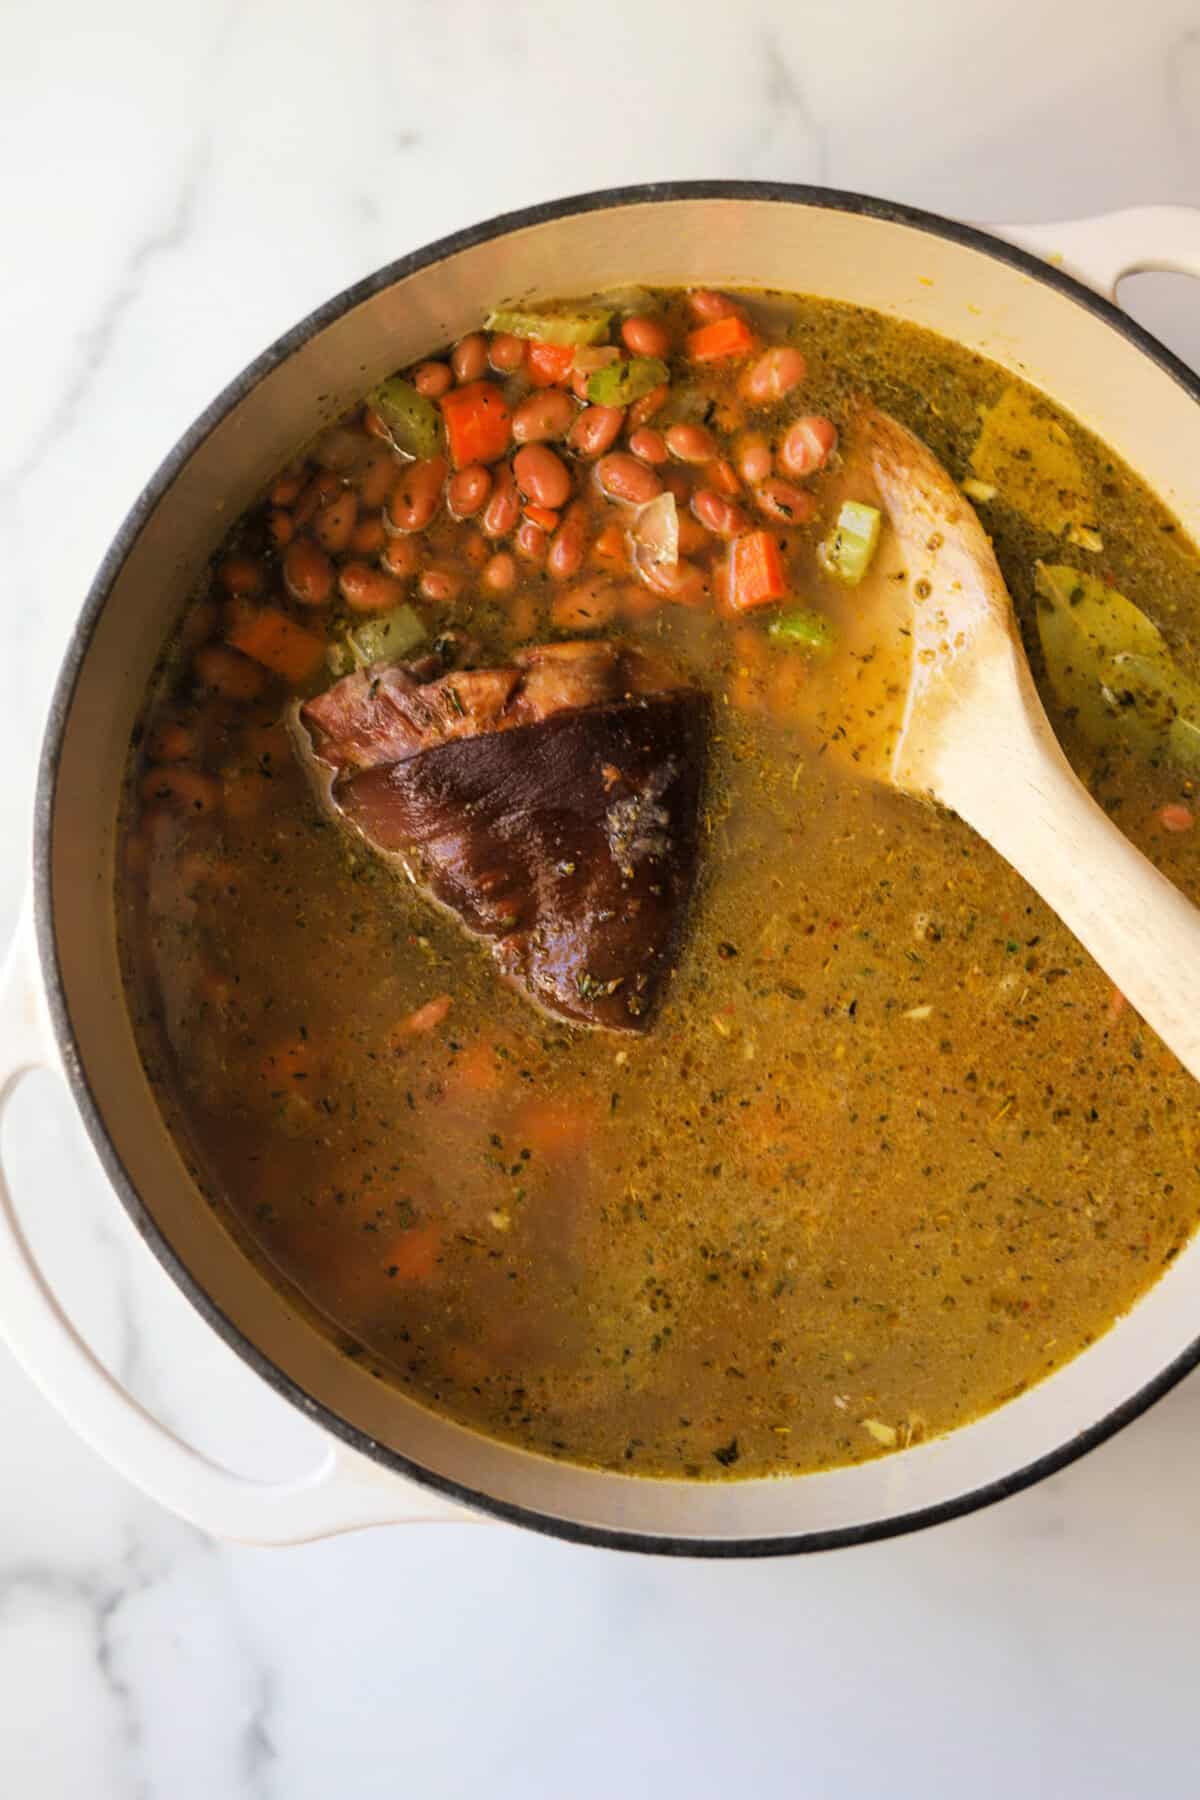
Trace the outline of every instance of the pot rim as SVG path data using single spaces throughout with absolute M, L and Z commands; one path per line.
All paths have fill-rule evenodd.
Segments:
M 1032 254 L 977 228 L 909 205 L 860 193 L 815 185 L 739 180 L 662 181 L 593 191 L 514 210 L 450 234 L 388 263 L 323 303 L 275 340 L 224 387 L 167 453 L 132 505 L 98 567 L 69 640 L 52 695 L 39 756 L 33 830 L 34 925 L 50 1019 L 70 1089 L 107 1178 L 151 1253 L 203 1318 L 268 1385 L 331 1435 L 384 1468 L 494 1518 L 575 1543 L 646 1553 L 723 1559 L 813 1553 L 901 1536 L 979 1511 L 1069 1466 L 1139 1417 L 1200 1364 L 1200 1336 L 1145 1385 L 1083 1432 L 1011 1473 L 940 1503 L 878 1521 L 778 1536 L 737 1539 L 690 1538 L 596 1527 L 502 1500 L 434 1472 L 374 1438 L 311 1396 L 241 1332 L 168 1243 L 123 1165 L 88 1081 L 73 1029 L 56 946 L 52 904 L 52 820 L 65 727 L 96 626 L 119 573 L 146 523 L 188 460 L 230 411 L 309 339 L 358 305 L 395 283 L 454 254 L 519 230 L 581 214 L 643 205 L 698 200 L 764 201 L 812 207 L 911 227 L 1004 262 L 1100 318 L 1132 343 L 1200 405 L 1200 377 L 1110 300 Z

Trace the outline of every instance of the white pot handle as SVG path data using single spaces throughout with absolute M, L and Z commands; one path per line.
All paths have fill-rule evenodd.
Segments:
M 1200 278 L 1200 209 L 1175 205 L 1159 205 L 1126 209 L 1090 218 L 1040 225 L 987 225 L 985 230 L 1062 267 L 1064 271 L 1108 298 L 1115 299 L 1118 282 L 1127 275 L 1147 271 L 1177 272 Z
M 81 1438 L 131 1482 L 172 1511 L 212 1535 L 254 1544 L 278 1546 L 304 1542 L 372 1525 L 449 1520 L 479 1522 L 481 1518 L 331 1442 L 315 1467 L 302 1477 L 277 1484 L 244 1478 L 212 1461 L 181 1440 L 143 1408 L 104 1367 L 70 1322 L 39 1268 L 24 1233 L 0 1163 L 0 1334 L 26 1372 Z M 0 978 L 0 1116 L 23 1075 L 35 1068 L 58 1068 L 59 1061 L 44 1006 L 30 914 L 27 908 Z

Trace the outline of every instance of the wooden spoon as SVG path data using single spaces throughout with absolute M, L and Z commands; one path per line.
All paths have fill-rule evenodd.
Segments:
M 909 794 L 939 802 L 956 812 L 998 851 L 1050 905 L 1144 1019 L 1195 1077 L 1200 1078 L 1200 993 L 1192 991 L 1200 960 L 1200 911 L 1128 841 L 1075 776 L 1053 733 L 1034 686 L 1005 583 L 989 541 L 972 507 L 925 445 L 890 416 L 872 409 L 861 415 L 865 454 L 900 550 L 904 577 L 904 613 L 912 638 L 910 673 L 898 723 L 887 733 L 881 776 Z

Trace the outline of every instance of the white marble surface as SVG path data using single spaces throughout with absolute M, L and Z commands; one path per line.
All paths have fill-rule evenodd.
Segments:
M 971 218 L 1052 218 L 1156 198 L 1200 202 L 1200 0 L 1151 0 L 1118 13 L 1076 0 L 1003 0 L 988 9 L 929 0 L 557 4 L 350 0 L 203 4 L 6 0 L 0 66 L 0 568 L 0 764 L 0 941 L 9 932 L 22 882 L 34 746 L 49 684 L 80 596 L 120 516 L 164 451 L 218 386 L 311 305 L 394 255 L 458 224 L 551 194 L 667 175 L 778 176 L 868 189 Z M 1200 1772 L 1191 1708 L 1200 1589 L 1200 1388 L 1194 1380 L 1085 1464 L 1005 1506 L 920 1538 L 786 1564 L 666 1564 L 574 1549 L 501 1528 L 417 1526 L 276 1554 L 210 1544 L 142 1500 L 79 1445 L 0 1350 L 0 1793 L 15 1800 L 271 1800 L 644 1795 L 784 1791 L 835 1796 L 1193 1796 Z M 219 1347 L 157 1272 L 113 1205 L 63 1096 L 47 1078 L 24 1087 L 5 1142 L 18 1190 L 54 1277 L 106 1356 L 154 1407 L 241 1466 L 264 1474 L 302 1465 L 307 1432 Z M 1135 303 L 1200 362 L 1196 300 L 1151 283 Z

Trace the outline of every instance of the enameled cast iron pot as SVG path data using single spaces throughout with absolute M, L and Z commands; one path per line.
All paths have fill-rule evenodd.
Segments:
M 321 308 L 272 347 L 215 401 L 163 463 L 118 533 L 85 604 L 58 683 L 42 754 L 32 903 L 0 989 L 0 1101 L 28 1067 L 50 1064 L 62 1070 L 116 1192 L 167 1271 L 206 1319 L 262 1377 L 325 1429 L 329 1449 L 308 1478 L 283 1485 L 250 1483 L 202 1458 L 153 1421 L 94 1359 L 42 1280 L 0 1178 L 0 1329 L 25 1367 L 80 1434 L 135 1483 L 204 1529 L 254 1542 L 285 1543 L 378 1522 L 490 1515 L 585 1542 L 677 1554 L 763 1554 L 833 1547 L 898 1533 L 975 1509 L 1058 1469 L 1135 1417 L 1200 1360 L 1200 1238 L 1107 1336 L 1052 1378 L 970 1427 L 862 1466 L 802 1477 L 714 1484 L 655 1481 L 561 1465 L 475 1435 L 380 1384 L 315 1333 L 237 1249 L 190 1180 L 139 1063 L 121 988 L 111 900 L 115 817 L 126 748 L 153 664 L 183 598 L 234 518 L 305 438 L 386 374 L 476 326 L 481 312 L 500 297 L 548 297 L 625 283 L 776 287 L 863 304 L 945 334 L 1030 379 L 1124 456 L 1200 539 L 1200 381 L 1112 304 L 1117 280 L 1135 269 L 1172 268 L 1200 277 L 1200 213 L 1160 207 L 997 236 L 889 204 L 821 189 L 705 182 L 600 193 L 506 216 L 405 257 Z

